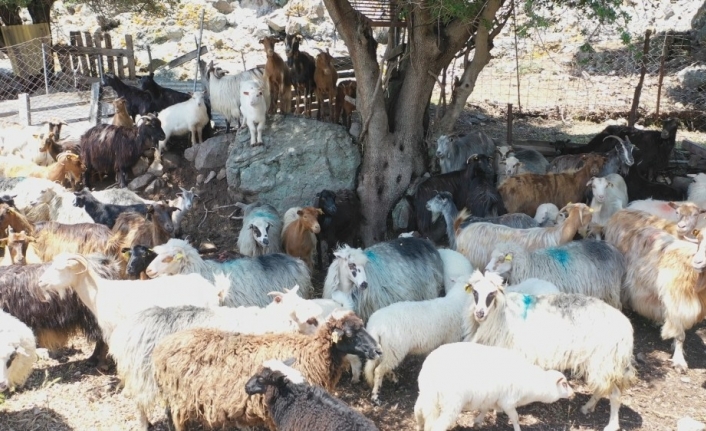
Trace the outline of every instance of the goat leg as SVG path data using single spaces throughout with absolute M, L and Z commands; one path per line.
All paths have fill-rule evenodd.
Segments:
M 106 343 L 100 338 L 96 343 L 92 355 L 85 362 L 90 366 L 96 366 L 103 370 L 107 370 L 110 364 L 107 356 L 108 352 L 108 347 Z

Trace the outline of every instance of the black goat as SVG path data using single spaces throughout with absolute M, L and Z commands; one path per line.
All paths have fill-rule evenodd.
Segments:
M 470 204 L 469 209 L 474 216 L 484 217 L 494 215 L 501 215 L 506 213 L 502 200 L 498 201 L 490 200 L 487 190 L 475 194 L 471 189 L 474 185 L 473 180 L 477 177 L 485 177 L 480 184 L 492 184 L 494 173 L 491 160 L 488 156 L 480 154 L 469 157 L 463 170 L 449 172 L 431 177 L 420 183 L 414 195 L 414 206 L 416 222 L 416 228 L 423 236 L 435 242 L 440 241 L 445 234 L 445 223 L 441 220 L 432 223 L 431 213 L 426 207 L 426 203 L 439 192 L 444 191 L 451 192 L 456 208 L 463 208 Z
M 316 86 L 314 81 L 315 65 L 315 59 L 309 54 L 299 50 L 299 43 L 303 40 L 303 36 L 299 34 L 285 36 L 285 50 L 287 58 L 287 64 L 290 68 L 292 85 L 294 86 L 296 94 L 296 108 L 295 113 L 299 113 L 300 100 L 300 96 L 304 95 L 304 108 L 308 116 L 311 117 L 311 98 Z
M 355 191 L 343 189 L 335 191 L 323 190 L 317 194 L 313 206 L 320 209 L 324 212 L 317 217 L 321 229 L 317 235 L 317 262 L 319 269 L 323 269 L 322 258 L 322 242 L 326 242 L 327 249 L 328 265 L 333 261 L 333 250 L 337 243 L 343 243 L 355 247 L 359 246 L 359 229 L 362 221 L 361 204 Z
M 146 246 L 137 244 L 130 248 L 123 248 L 122 253 L 129 256 L 127 263 L 126 272 L 131 279 L 147 279 L 145 271 L 151 262 L 156 258 L 157 254 L 150 248 Z
M 143 215 L 147 214 L 147 204 L 119 205 L 102 203 L 95 198 L 87 188 L 82 189 L 84 190 L 74 192 L 75 197 L 74 206 L 84 208 L 88 215 L 93 219 L 95 223 L 102 224 L 112 229 L 119 215 L 124 212 L 129 211 L 137 212 Z
M 6 204 L 10 206 L 11 207 L 16 208 L 15 202 L 14 201 L 14 197 L 15 199 L 17 195 L 11 195 L 3 194 L 5 195 L 0 195 L 0 204 Z
M 165 135 L 160 121 L 154 114 L 147 114 L 141 118 L 140 124 L 132 128 L 102 124 L 92 127 L 81 136 L 80 144 L 81 150 L 81 159 L 86 166 L 82 179 L 84 186 L 90 188 L 89 179 L 92 172 L 104 173 L 115 172 L 117 181 L 123 189 L 127 183 L 127 170 L 131 168 L 145 151 L 156 146 L 160 140 L 165 140 Z
M 613 148 L 614 140 L 603 140 L 612 134 L 623 139 L 628 138 L 641 152 L 642 162 L 637 168 L 641 174 L 651 180 L 655 178 L 655 173 L 667 167 L 675 142 L 678 124 L 676 119 L 665 119 L 661 130 L 642 130 L 618 125 L 608 126 L 584 146 L 569 149 L 565 148 L 559 150 L 564 154 L 575 154 L 591 152 L 608 152 Z
M 290 367 L 295 360 L 289 359 L 283 362 L 275 360 L 265 361 L 262 368 L 248 380 L 245 386 L 246 393 L 250 396 L 257 394 L 264 394 L 268 410 L 278 431 L 379 431 L 374 422 L 329 393 L 323 387 L 308 385 L 300 372 Z
M 137 114 L 142 116 L 156 111 L 154 101 L 150 93 L 139 88 L 125 84 L 118 77 L 107 74 L 102 77 L 101 86 L 108 86 L 112 88 L 118 96 L 124 98 L 127 103 L 127 109 L 128 113 L 134 121 Z

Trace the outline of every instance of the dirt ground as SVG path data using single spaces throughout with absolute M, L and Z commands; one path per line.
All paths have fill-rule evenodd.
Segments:
M 93 350 L 82 338 L 74 338 L 70 346 L 57 354 L 39 360 L 25 388 L 15 393 L 0 396 L 0 431 L 124 431 L 136 429 L 138 422 L 131 401 L 122 395 L 114 369 L 105 374 L 83 363 Z M 635 330 L 635 344 L 639 381 L 624 394 L 620 417 L 621 426 L 627 430 L 674 430 L 678 419 L 687 416 L 706 423 L 706 322 L 702 322 L 687 333 L 685 355 L 690 368 L 684 375 L 671 369 L 668 359 L 671 355 L 671 343 L 660 339 L 658 326 L 628 312 Z M 413 408 L 417 393 L 416 379 L 424 358 L 411 356 L 398 369 L 399 383 L 385 382 L 381 392 L 382 406 L 375 406 L 369 400 L 369 389 L 364 383 L 353 385 L 346 373 L 335 394 L 373 420 L 382 431 L 415 430 Z M 240 221 L 229 218 L 237 208 L 227 190 L 226 180 L 215 180 L 199 189 L 200 199 L 191 213 L 186 216 L 182 230 L 195 245 L 213 244 L 219 253 L 234 251 Z M 533 404 L 519 409 L 522 427 L 526 431 L 583 430 L 602 430 L 608 421 L 609 401 L 602 400 L 593 414 L 584 417 L 578 410 L 590 397 L 579 380 L 571 380 L 577 394 L 572 400 L 562 400 L 551 405 Z M 565 124 L 559 121 L 536 118 L 525 118 L 516 120 L 515 134 L 518 139 L 550 139 L 554 136 L 571 136 L 577 143 L 602 129 L 602 125 L 588 122 Z M 197 173 L 183 158 L 178 169 L 167 173 L 171 188 L 152 198 L 172 198 L 178 185 L 188 188 L 194 185 Z M 494 136 L 504 130 L 504 119 L 487 110 L 473 109 L 474 113 L 486 113 L 490 116 L 483 126 Z M 488 418 L 480 429 L 494 430 L 511 430 L 507 416 L 500 413 Z M 156 410 L 152 416 L 156 431 L 168 430 L 162 412 Z M 473 416 L 465 412 L 459 419 L 457 430 L 470 430 Z M 324 274 L 316 272 L 313 277 L 319 289 Z M 481 372 L 468 363 L 468 368 L 457 372 Z M 697 142 L 706 142 L 702 135 L 689 137 Z M 180 154 L 184 148 L 177 146 L 172 150 Z

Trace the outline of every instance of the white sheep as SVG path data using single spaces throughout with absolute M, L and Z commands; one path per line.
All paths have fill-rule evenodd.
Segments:
M 628 206 L 628 195 L 626 183 L 620 174 L 610 174 L 604 177 L 593 177 L 588 181 L 587 186 L 591 186 L 593 195 L 590 206 L 593 210 L 592 223 L 603 226 L 614 213 Z
M 245 257 L 220 263 L 216 261 L 202 259 L 197 250 L 186 241 L 178 239 L 170 239 L 167 243 L 154 247 L 153 250 L 157 255 L 144 272 L 150 277 L 167 275 L 197 273 L 210 280 L 218 273 L 224 273 L 230 281 L 230 287 L 224 301 L 225 306 L 265 306 L 270 302 L 267 293 L 272 290 L 280 290 L 296 285 L 300 286 L 300 295 L 306 298 L 310 297 L 312 289 L 309 271 L 304 261 L 279 253 L 274 253 L 256 257 Z
M 259 202 L 255 202 L 247 205 L 240 203 L 235 204 L 243 210 L 243 223 L 238 237 L 237 244 L 238 249 L 241 254 L 252 257 L 259 256 L 270 253 L 277 253 L 281 252 L 281 243 L 282 221 L 278 211 L 271 205 Z
M 633 365 L 633 328 L 628 318 L 619 311 L 598 299 L 578 294 L 562 294 L 534 296 L 504 292 L 502 278 L 494 273 L 476 271 L 469 280 L 474 304 L 464 322 L 468 341 L 511 349 L 519 352 L 529 361 L 545 369 L 571 370 L 574 376 L 585 379 L 587 388 L 593 395 L 581 409 L 584 414 L 593 411 L 600 398 L 610 396 L 610 419 L 603 431 L 616 431 L 620 429 L 618 417 L 621 394 L 636 380 L 636 372 Z
M 564 293 L 577 293 L 601 299 L 617 309 L 621 309 L 621 286 L 626 273 L 625 257 L 616 247 L 602 241 L 584 240 L 571 242 L 560 246 L 528 251 L 519 245 L 511 243 L 499 243 L 492 252 L 491 259 L 485 269 L 507 277 L 509 284 L 516 284 L 531 278 L 540 278 L 551 282 Z
M 545 203 L 538 206 L 534 218 L 536 220 L 540 227 L 552 227 L 564 221 L 564 217 L 560 217 L 560 213 L 558 208 L 555 204 L 551 203 Z
M 135 401 L 138 412 L 141 430 L 145 431 L 149 428 L 148 414 L 159 402 L 159 390 L 153 378 L 152 353 L 155 346 L 165 337 L 176 332 L 193 328 L 210 328 L 245 334 L 255 334 L 297 332 L 312 334 L 317 330 L 319 310 L 306 301 L 294 303 L 290 300 L 286 307 L 280 305 L 280 300 L 276 296 L 268 307 L 217 307 L 207 308 L 191 306 L 165 307 L 151 307 L 133 315 L 118 325 L 112 335 L 109 346 L 111 354 L 117 363 L 117 373 L 124 387 L 124 393 Z
M 116 326 L 132 314 L 153 306 L 167 307 L 171 306 L 188 305 L 214 307 L 220 304 L 228 289 L 229 281 L 220 273 L 215 280 L 215 285 L 198 274 L 183 275 L 147 280 L 111 280 L 99 277 L 94 267 L 95 263 L 79 254 L 63 253 L 56 256 L 51 264 L 40 277 L 38 283 L 40 288 L 62 294 L 73 290 L 94 315 L 101 329 L 104 340 L 109 346 L 112 333 Z
M 706 173 L 699 173 L 697 174 L 688 174 L 689 177 L 693 178 L 693 182 L 688 186 L 687 200 L 698 204 L 703 207 L 706 206 Z
M 200 144 L 203 142 L 202 135 L 202 128 L 210 121 L 208 115 L 203 92 L 197 91 L 192 94 L 190 99 L 170 106 L 159 112 L 158 117 L 165 135 L 164 140 L 159 141 L 158 152 L 155 156 L 157 159 L 163 153 L 167 143 L 171 136 L 179 136 L 190 132 L 192 145 Z
M 30 328 L 12 315 L 0 310 L 0 393 L 5 391 L 5 390 L 23 386 L 26 381 L 32 372 L 33 365 L 37 358 L 36 351 L 36 343 L 34 335 Z
M 172 220 L 175 231 L 175 235 L 179 235 L 181 231 L 181 223 L 186 214 L 193 206 L 194 199 L 200 197 L 194 192 L 195 188 L 193 187 L 189 190 L 179 187 L 182 192 L 176 193 L 176 198 L 167 202 L 168 206 L 177 208 L 177 211 L 172 212 Z
M 440 255 L 442 260 L 444 275 L 444 287 L 446 292 L 450 291 L 457 282 L 466 280 L 472 273 L 474 269 L 466 257 L 460 253 L 450 249 L 437 249 Z
M 573 397 L 573 391 L 566 378 L 560 371 L 543 369 L 529 362 L 518 353 L 512 350 L 473 343 L 458 342 L 439 347 L 428 356 L 423 364 L 418 378 L 419 396 L 415 404 L 414 411 L 418 431 L 444 431 L 452 428 L 461 412 L 465 410 L 480 410 L 472 425 L 478 426 L 482 424 L 488 411 L 497 409 L 505 412 L 512 423 L 515 431 L 520 431 L 519 418 L 516 408 L 535 402 L 552 403 L 560 399 Z
M 380 405 L 379 392 L 385 376 L 392 371 L 410 354 L 422 355 L 427 354 L 444 344 L 462 341 L 463 334 L 463 311 L 466 307 L 465 279 L 457 283 L 454 287 L 447 290 L 446 296 L 423 301 L 408 301 L 398 302 L 379 309 L 371 315 L 365 329 L 380 345 L 384 355 L 375 360 L 368 360 L 365 365 L 365 379 L 372 388 L 371 401 L 376 404 Z M 424 330 L 410 330 L 411 321 L 417 327 Z
M 265 99 L 263 82 L 254 80 L 240 83 L 240 107 L 241 113 L 247 124 L 250 135 L 250 146 L 264 145 L 262 139 L 262 134 L 266 121 L 267 105 Z
M 548 281 L 537 278 L 529 278 L 519 283 L 505 286 L 505 292 L 522 293 L 528 295 L 538 295 L 555 294 L 561 292 L 555 284 Z

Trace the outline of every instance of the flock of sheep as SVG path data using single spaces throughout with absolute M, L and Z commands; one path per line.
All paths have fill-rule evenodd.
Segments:
M 633 355 L 633 327 L 620 310 L 626 307 L 662 325 L 662 338 L 674 340 L 673 366 L 687 370 L 683 347 L 686 331 L 706 317 L 706 244 L 701 215 L 706 209 L 706 174 L 697 174 L 687 192 L 653 180 L 674 147 L 677 124 L 669 119 L 658 132 L 610 126 L 581 149 L 559 148 L 565 154 L 549 162 L 539 152 L 500 146 L 479 131 L 462 138 L 440 137 L 437 152 L 442 172 L 421 182 L 411 198 L 417 235 L 407 235 L 359 249 L 360 203 L 354 191 L 322 189 L 311 206 L 293 207 L 282 213 L 266 202 L 238 203 L 243 223 L 236 242 L 242 257 L 229 260 L 205 259 L 188 241 L 179 238 L 181 222 L 198 197 L 196 189 L 183 189 L 170 201 L 150 201 L 124 189 L 66 191 L 63 185 L 89 184 L 92 174 L 115 173 L 120 187 L 126 184 L 127 172 L 150 146 L 162 145 L 172 134 L 190 131 L 197 142 L 205 124 L 179 128 L 169 118 L 193 118 L 173 103 L 153 115 L 153 103 L 171 103 L 176 96 L 145 77 L 143 83 L 150 98 L 119 98 L 113 124 L 89 128 L 78 144 L 79 162 L 56 149 L 62 122 L 53 120 L 43 141 L 41 161 L 57 160 L 37 174 L 8 169 L 0 172 L 0 230 L 4 252 L 0 268 L 0 389 L 20 388 L 31 373 L 38 345 L 53 352 L 79 333 L 96 343 L 89 361 L 105 369 L 113 359 L 125 394 L 134 401 L 142 431 L 148 430 L 154 407 L 165 405 L 169 423 L 179 431 L 195 420 L 210 428 L 264 426 L 274 430 L 377 430 L 375 424 L 330 394 L 349 366 L 354 383 L 363 376 L 372 389 L 371 401 L 380 404 L 380 387 L 409 354 L 428 355 L 418 376 L 419 395 L 413 412 L 419 431 L 451 430 L 462 410 L 480 411 L 474 423 L 482 424 L 489 409 L 503 410 L 519 431 L 518 407 L 537 401 L 549 403 L 574 394 L 562 371 L 584 380 L 592 396 L 580 411 L 590 413 L 601 398 L 609 398 L 610 416 L 605 431 L 618 430 L 621 395 L 636 379 Z M 322 297 L 315 299 L 311 277 L 315 265 L 326 272 Z M 211 65 L 204 73 L 211 89 L 228 81 L 223 71 Z M 37 153 L 19 145 L 7 159 L 33 163 Z M 243 116 L 250 123 L 246 107 L 231 100 L 230 122 Z M 267 80 L 271 92 L 288 101 L 283 84 Z M 181 101 L 208 110 L 202 93 Z M 105 81 L 120 93 L 123 84 L 108 75 Z M 212 92 L 210 107 L 224 113 L 215 95 L 225 92 Z M 305 100 L 315 86 L 299 83 Z M 263 40 L 270 61 L 275 40 Z M 131 123 L 134 114 L 144 114 L 138 126 Z M 264 71 L 247 72 L 259 80 Z M 247 81 L 233 81 L 242 91 Z M 262 139 L 251 130 L 255 145 Z

